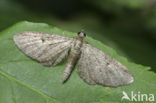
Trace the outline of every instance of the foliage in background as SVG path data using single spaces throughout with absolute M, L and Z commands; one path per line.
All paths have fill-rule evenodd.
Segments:
M 156 71 L 156 40 L 156 4 L 155 0 L 81 0 L 77 1 L 73 0 L 18 0 L 0 0 L 0 29 L 1 31 L 7 27 L 19 21 L 23 20 L 27 20 L 35 22 L 44 22 L 49 24 L 56 25 L 67 30 L 77 32 L 83 29 L 88 35 L 116 49 L 120 54 L 125 56 L 131 61 L 144 65 L 151 66 L 153 71 Z
M 23 21 L 25 22 L 20 22 L 0 33 L 0 73 L 0 103 L 59 103 L 57 102 L 66 103 L 121 103 L 122 91 L 124 91 L 130 95 L 131 91 L 134 91 L 137 95 L 139 91 L 144 94 L 152 94 L 156 95 L 156 74 L 150 71 L 148 71 L 149 67 L 142 66 L 134 63 L 128 62 L 126 58 L 119 56 L 115 50 L 88 36 L 85 39 L 86 41 L 105 52 L 122 63 L 124 65 L 131 71 L 133 75 L 135 80 L 133 84 L 126 86 L 116 88 L 112 88 L 99 86 L 92 86 L 85 83 L 78 75 L 75 68 L 73 72 L 68 81 L 64 84 L 61 83 L 62 74 L 65 67 L 66 62 L 55 67 L 45 67 L 34 61 L 23 54 L 17 47 L 13 41 L 12 36 L 20 32 L 27 31 L 34 31 L 48 33 L 54 33 L 62 35 L 63 33 L 67 36 L 74 36 L 78 34 L 70 32 L 42 23 L 35 23 L 29 22 Z M 123 103 L 129 103 L 129 101 L 124 100 Z
M 0 32 L 0 103 L 13 103 L 11 102 L 20 103 L 35 103 L 33 102 L 42 103 L 61 102 L 66 103 L 73 102 L 84 103 L 88 102 L 101 103 L 117 103 L 121 102 L 122 90 L 129 94 L 132 91 L 144 93 L 154 93 L 156 96 L 156 80 L 155 82 L 156 74 L 149 71 L 149 68 L 129 62 L 124 58 L 118 55 L 115 51 L 126 57 L 131 61 L 152 67 L 151 70 L 156 71 L 156 7 L 156 0 L 0 0 L 0 31 L 4 32 Z M 26 22 L 21 22 L 4 31 L 3 31 L 3 30 L 21 20 L 26 20 L 36 22 L 43 22 L 57 26 L 66 30 L 77 32 L 83 29 L 87 36 L 87 41 L 96 46 L 102 49 L 110 55 L 122 62 L 122 63 L 128 67 L 134 76 L 135 81 L 132 85 L 113 89 L 99 86 L 92 86 L 88 85 L 81 80 L 75 70 L 66 84 L 62 85 L 61 82 L 62 73 L 64 69 L 65 63 L 54 68 L 46 68 L 28 58 L 21 52 L 16 47 L 12 40 L 13 35 L 19 32 L 27 30 L 44 32 L 49 33 L 54 33 L 62 34 L 63 31 L 67 35 L 73 36 L 75 33 L 64 31 L 64 30 L 49 26 L 45 24 Z M 107 45 L 116 49 L 116 51 L 108 47 L 95 40 L 91 39 L 90 36 L 102 42 Z

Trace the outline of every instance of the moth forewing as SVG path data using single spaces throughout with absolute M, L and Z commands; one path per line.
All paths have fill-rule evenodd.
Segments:
M 99 84 L 104 86 L 115 87 L 126 85 L 127 85 L 133 82 L 134 81 L 133 77 L 126 67 L 121 64 L 121 63 L 114 59 L 110 56 L 109 56 L 102 51 L 94 47 L 89 44 L 84 43 L 81 49 L 82 53 L 78 63 L 78 72 L 80 76 L 83 80 L 89 84 Z
M 62 61 L 68 54 L 68 50 L 69 51 L 71 47 L 71 43 L 73 42 L 73 38 L 71 38 L 54 34 L 48 34 L 36 32 L 23 32 L 14 36 L 14 38 L 13 38 L 15 43 L 19 48 L 22 51 L 28 56 L 36 60 L 43 65 L 48 66 L 52 66 L 56 65 Z

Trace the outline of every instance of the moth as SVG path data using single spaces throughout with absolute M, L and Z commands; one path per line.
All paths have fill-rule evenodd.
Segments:
M 134 79 L 132 75 L 128 69 L 118 61 L 111 57 L 101 50 L 92 46 L 92 45 L 88 44 L 84 39 L 86 36 L 86 34 L 82 32 L 78 32 L 78 36 L 76 37 L 68 37 L 56 34 L 49 34 L 37 32 L 26 31 L 18 34 L 14 35 L 13 39 L 15 43 L 21 51 L 22 51 L 28 56 L 35 60 L 36 60 L 41 64 L 45 66 L 55 66 L 65 59 L 67 57 L 68 57 L 66 66 L 63 73 L 62 80 L 63 83 L 68 79 L 71 73 L 75 66 L 76 64 L 77 66 L 77 70 L 80 77 L 87 83 L 91 85 L 100 85 L 108 87 L 116 87 L 131 84 L 134 80 Z

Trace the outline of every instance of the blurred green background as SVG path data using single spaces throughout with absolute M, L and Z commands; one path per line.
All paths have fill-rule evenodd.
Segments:
M 59 27 L 63 29 L 68 30 L 74 32 L 83 31 L 88 35 L 92 37 L 117 50 L 118 53 L 126 57 L 133 62 L 151 67 L 151 70 L 156 72 L 156 0 L 0 0 L 0 31 L 2 31 L 8 27 L 20 21 L 25 20 L 33 22 L 42 22 Z

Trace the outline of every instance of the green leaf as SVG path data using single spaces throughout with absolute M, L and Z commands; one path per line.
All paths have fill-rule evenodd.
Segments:
M 27 31 L 34 31 L 48 33 L 54 33 L 62 35 L 70 36 L 71 37 L 76 36 L 76 33 L 69 32 L 43 23 L 35 23 L 24 21 L 25 22 L 20 22 L 16 24 L 4 31 L 0 33 L 0 103 L 53 103 L 57 102 L 66 103 L 86 103 L 90 102 L 95 103 L 117 103 L 121 102 L 122 95 L 122 91 L 125 91 L 129 96 L 132 90 L 135 94 L 139 92 L 143 94 L 156 94 L 156 74 L 150 71 L 148 71 L 150 67 L 147 67 L 133 63 L 128 62 L 126 58 L 119 56 L 116 51 L 109 47 L 96 40 L 92 39 L 91 37 L 87 37 L 85 40 L 96 47 L 102 50 L 111 56 L 118 60 L 123 64 L 131 71 L 133 75 L 135 80 L 133 84 L 126 86 L 115 88 L 104 87 L 96 85 L 95 86 L 86 84 L 78 75 L 75 68 L 68 81 L 64 84 L 61 83 L 62 74 L 65 67 L 66 62 L 55 67 L 45 67 L 33 60 L 24 55 L 16 46 L 12 39 L 14 35 L 20 32 Z M 124 101 L 125 103 L 130 101 Z

